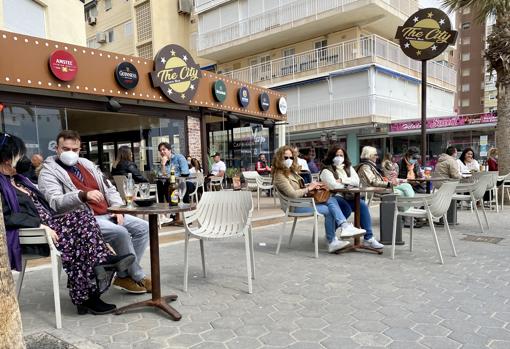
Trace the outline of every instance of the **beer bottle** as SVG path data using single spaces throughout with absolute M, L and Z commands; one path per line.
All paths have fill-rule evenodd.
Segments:
M 177 206 L 178 204 L 178 199 L 177 192 L 178 188 L 176 183 L 175 172 L 173 167 L 171 167 L 169 189 L 168 187 L 170 203 L 168 204 L 171 206 Z

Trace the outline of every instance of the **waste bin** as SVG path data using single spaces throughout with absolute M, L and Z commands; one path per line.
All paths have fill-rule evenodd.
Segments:
M 453 200 L 452 200 L 448 210 L 447 213 L 447 219 L 449 224 L 452 225 L 456 225 L 457 223 L 457 201 Z
M 392 245 L 392 239 L 393 225 L 396 195 L 394 194 L 387 194 L 381 196 L 380 212 L 380 242 L 385 245 Z M 396 234 L 396 245 L 402 245 L 406 243 L 402 239 L 402 220 L 400 216 L 397 221 Z

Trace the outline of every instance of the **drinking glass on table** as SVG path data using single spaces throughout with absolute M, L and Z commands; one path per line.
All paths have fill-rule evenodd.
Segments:
M 133 200 L 135 193 L 135 185 L 133 179 L 129 175 L 125 182 L 124 183 L 124 194 L 127 206 L 128 207 L 133 207 Z
M 180 181 L 178 185 L 177 192 L 178 197 L 179 195 L 179 202 L 178 206 L 181 207 L 185 206 L 184 205 L 183 201 L 182 201 L 186 193 L 187 188 L 186 183 L 185 181 Z
M 148 183 L 140 183 L 139 186 L 140 197 L 143 199 L 148 199 L 150 195 L 150 184 Z

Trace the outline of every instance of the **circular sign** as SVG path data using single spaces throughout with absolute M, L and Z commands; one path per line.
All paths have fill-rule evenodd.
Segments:
M 213 83 L 212 90 L 213 96 L 216 101 L 222 103 L 225 101 L 227 94 L 227 89 L 225 84 L 222 80 L 218 80 Z
M 155 67 L 154 71 L 150 73 L 153 86 L 159 87 L 163 94 L 175 103 L 189 103 L 195 94 L 201 77 L 200 67 L 186 50 L 180 46 L 176 45 L 167 45 L 160 50 L 156 55 L 154 63 Z
M 136 87 L 138 83 L 139 79 L 138 72 L 136 68 L 132 63 L 128 62 L 123 62 L 118 64 L 114 72 L 115 79 L 119 85 L 126 89 L 132 89 Z
M 241 107 L 242 106 L 244 108 L 248 107 L 250 100 L 250 96 L 248 88 L 244 87 L 239 88 L 238 93 L 238 101 Z
M 447 14 L 440 10 L 435 8 L 426 8 L 418 11 L 409 17 L 403 26 L 399 26 L 395 37 L 400 40 L 400 46 L 404 53 L 411 58 L 417 60 L 429 60 L 439 55 L 450 45 L 455 44 L 457 32 L 451 29 L 451 23 Z
M 278 102 L 278 112 L 283 115 L 286 115 L 287 111 L 287 102 L 285 97 L 280 97 L 279 101 Z
M 49 66 L 50 70 L 54 76 L 58 79 L 62 81 L 72 81 L 75 77 L 78 71 L 78 65 L 76 60 L 74 56 L 70 53 L 66 51 L 62 50 L 58 50 L 53 52 L 50 56 L 49 61 Z
M 265 92 L 262 92 L 259 96 L 259 106 L 261 110 L 265 112 L 266 111 L 269 109 L 270 105 L 270 99 L 269 95 Z

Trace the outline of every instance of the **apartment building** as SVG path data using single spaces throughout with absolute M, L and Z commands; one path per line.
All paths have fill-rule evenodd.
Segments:
M 83 4 L 81 0 L 14 0 L 0 0 L 0 30 L 4 30 L 33 36 L 43 38 L 84 46 L 86 43 L 86 39 L 83 15 Z
M 288 124 L 277 127 L 280 141 L 311 149 L 319 158 L 332 142 L 346 146 L 352 159 L 358 159 L 360 147 L 370 144 L 399 154 L 411 145 L 419 145 L 419 134 L 402 137 L 389 131 L 391 124 L 401 120 L 418 119 L 420 115 L 420 103 L 421 63 L 410 59 L 404 55 L 394 38 L 397 27 L 418 9 L 418 0 L 237 0 L 196 0 L 194 5 L 199 27 L 195 34 L 198 56 L 215 61 L 215 69 L 227 76 L 279 90 L 288 94 Z M 456 70 L 451 67 L 446 56 L 439 62 L 428 62 L 428 117 L 452 115 L 457 82 Z M 429 137 L 431 147 L 443 142 L 441 134 Z
M 192 0 L 85 0 L 85 9 L 87 46 L 128 55 L 135 55 L 143 58 L 152 59 L 160 48 L 170 43 L 179 45 L 187 49 L 193 54 L 193 47 L 190 47 L 191 39 L 191 32 L 194 26 L 194 22 L 191 17 L 192 7 Z M 207 64 L 206 60 L 200 63 Z

